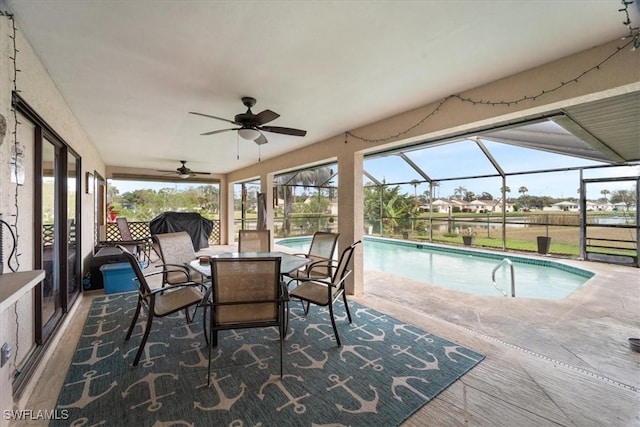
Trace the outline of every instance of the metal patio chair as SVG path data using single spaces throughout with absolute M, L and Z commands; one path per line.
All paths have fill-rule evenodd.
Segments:
M 144 263 L 145 267 L 149 265 L 150 261 L 150 253 L 152 245 L 151 237 L 133 238 L 129 228 L 128 222 L 125 217 L 117 217 L 116 221 L 120 235 L 120 240 L 106 241 L 101 241 L 96 245 L 96 249 L 111 246 L 121 246 L 127 249 L 128 251 L 137 256 L 138 260 Z
M 141 310 L 146 311 L 147 319 L 141 342 L 133 362 L 133 367 L 138 364 L 151 330 L 154 318 L 167 316 L 181 310 L 185 310 L 185 319 L 189 324 L 193 319 L 193 315 L 189 316 L 189 308 L 193 306 L 197 307 L 202 301 L 204 295 L 201 283 L 191 282 L 185 282 L 168 289 L 161 289 L 151 290 L 146 277 L 163 272 L 156 272 L 144 275 L 141 270 L 137 258 L 123 246 L 118 246 L 128 261 L 135 274 L 134 281 L 138 290 L 138 298 L 136 310 L 129 327 L 125 340 L 129 340 L 136 324 Z
M 287 299 L 286 289 L 280 278 L 280 257 L 257 257 L 255 258 L 211 258 L 212 283 L 203 300 L 202 304 L 205 308 L 205 318 L 209 310 L 209 327 L 208 348 L 209 352 L 208 373 L 208 383 L 210 383 L 211 369 L 211 353 L 213 347 L 217 347 L 218 341 L 218 331 L 234 329 L 261 328 L 274 326 L 278 328 L 280 349 L 280 374 L 282 378 L 283 366 L 283 342 L 285 335 L 285 306 Z
M 333 258 L 339 235 L 338 233 L 334 233 L 318 231 L 314 233 L 310 247 L 306 254 L 295 254 L 312 260 L 312 262 L 300 270 L 297 270 L 284 276 L 288 285 L 299 280 L 307 280 L 311 279 L 318 280 L 329 280 L 332 276 L 334 264 L 326 262 L 333 259 Z
M 334 310 L 333 304 L 341 297 L 343 301 L 349 322 L 352 322 L 347 300 L 345 288 L 345 284 L 346 278 L 352 273 L 348 268 L 356 246 L 362 242 L 357 241 L 343 251 L 337 264 L 334 260 L 325 261 L 325 264 L 334 266 L 334 273 L 330 281 L 320 281 L 312 279 L 305 279 L 301 278 L 297 279 L 301 284 L 289 292 L 290 299 L 298 299 L 307 303 L 305 307 L 303 303 L 305 314 L 308 313 L 311 304 L 322 306 L 328 306 L 331 321 L 337 345 L 340 346 L 341 344 L 335 321 Z
M 201 274 L 190 269 L 185 265 L 197 258 L 190 235 L 184 231 L 170 233 L 156 234 L 152 236 L 153 240 L 157 246 L 162 263 L 162 286 L 178 284 L 191 281 L 205 283 L 206 279 Z
M 238 252 L 271 252 L 271 239 L 270 230 L 240 230 L 238 238 Z

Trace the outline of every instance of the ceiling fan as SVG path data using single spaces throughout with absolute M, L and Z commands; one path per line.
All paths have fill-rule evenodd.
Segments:
M 263 126 L 267 123 L 277 119 L 280 115 L 270 110 L 265 110 L 255 115 L 250 109 L 256 104 L 256 99 L 251 97 L 243 97 L 242 102 L 247 107 L 247 111 L 236 115 L 233 120 L 223 118 L 196 112 L 189 112 L 193 114 L 224 121 L 240 127 L 217 130 L 203 133 L 200 135 L 211 135 L 228 131 L 237 130 L 240 137 L 247 140 L 252 140 L 259 145 L 265 144 L 268 142 L 262 132 L 267 132 L 298 136 L 305 136 L 307 131 L 298 129 L 274 126 Z
M 199 175 L 209 175 L 212 173 L 206 172 L 193 172 L 190 168 L 186 167 L 186 160 L 180 160 L 181 166 L 177 168 L 173 171 L 163 170 L 158 170 L 158 172 L 171 173 L 176 173 L 180 178 L 185 179 Z

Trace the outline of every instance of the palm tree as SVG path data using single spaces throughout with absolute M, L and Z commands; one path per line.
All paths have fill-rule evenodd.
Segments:
M 605 200 L 605 202 L 608 202 L 608 194 L 610 194 L 610 191 L 606 189 L 602 189 L 600 193 L 604 196 Z
M 275 184 L 282 190 L 285 203 L 284 210 L 284 222 L 283 227 L 285 231 L 285 236 L 289 236 L 291 227 L 290 216 L 292 212 L 293 198 L 293 186 L 301 186 L 305 189 L 312 186 L 317 186 L 327 185 L 328 181 L 333 177 L 333 169 L 326 167 L 320 167 L 322 168 L 310 169 L 277 176 Z
M 419 204 L 418 202 L 417 191 L 417 187 L 420 183 L 421 182 L 415 179 L 411 181 L 411 184 L 414 188 L 414 201 L 416 208 Z
M 501 194 L 505 193 L 505 199 L 507 198 L 506 195 L 507 194 L 511 192 L 511 190 L 509 186 L 503 186 L 505 187 L 501 187 L 500 190 Z
M 458 200 L 462 200 L 463 196 L 466 192 L 467 190 L 465 187 L 461 186 L 460 186 L 454 189 L 454 196 L 458 196 Z
M 527 207 L 526 200 L 525 196 L 528 191 L 528 188 L 525 186 L 521 186 L 520 188 L 519 186 L 518 192 L 522 194 L 521 198 L 523 199 L 523 203 L 525 208 Z
M 438 192 L 435 194 L 435 198 L 438 199 L 439 197 L 439 191 L 440 183 L 438 182 L 432 181 L 430 184 L 432 188 L 433 188 Z

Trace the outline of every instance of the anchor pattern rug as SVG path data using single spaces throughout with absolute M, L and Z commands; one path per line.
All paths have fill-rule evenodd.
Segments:
M 94 301 L 57 402 L 57 410 L 65 410 L 67 420 L 53 420 L 50 425 L 95 426 L 283 426 L 389 426 L 398 425 L 482 360 L 485 356 L 357 303 L 349 302 L 354 323 L 349 325 L 343 305 L 337 305 L 335 309 L 342 347 L 336 346 L 327 309 L 314 306 L 306 317 L 298 301 L 291 301 L 290 328 L 283 350 L 284 377 L 279 377 L 279 344 L 277 328 L 251 329 L 219 332 L 219 345 L 212 352 L 212 384 L 207 388 L 207 349 L 202 331 L 202 316 L 198 314 L 194 323 L 186 324 L 183 312 L 155 320 L 145 351 L 138 366 L 131 366 L 140 341 L 146 318 L 142 314 L 130 341 L 123 340 L 135 309 L 137 296 L 134 292 L 97 297 Z

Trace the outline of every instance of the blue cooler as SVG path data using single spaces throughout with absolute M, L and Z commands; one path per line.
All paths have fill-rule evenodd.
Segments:
M 110 264 L 105 264 L 99 267 L 102 274 L 104 283 L 104 291 L 108 294 L 135 291 L 137 288 L 133 281 L 135 274 L 129 263 L 114 263 Z

